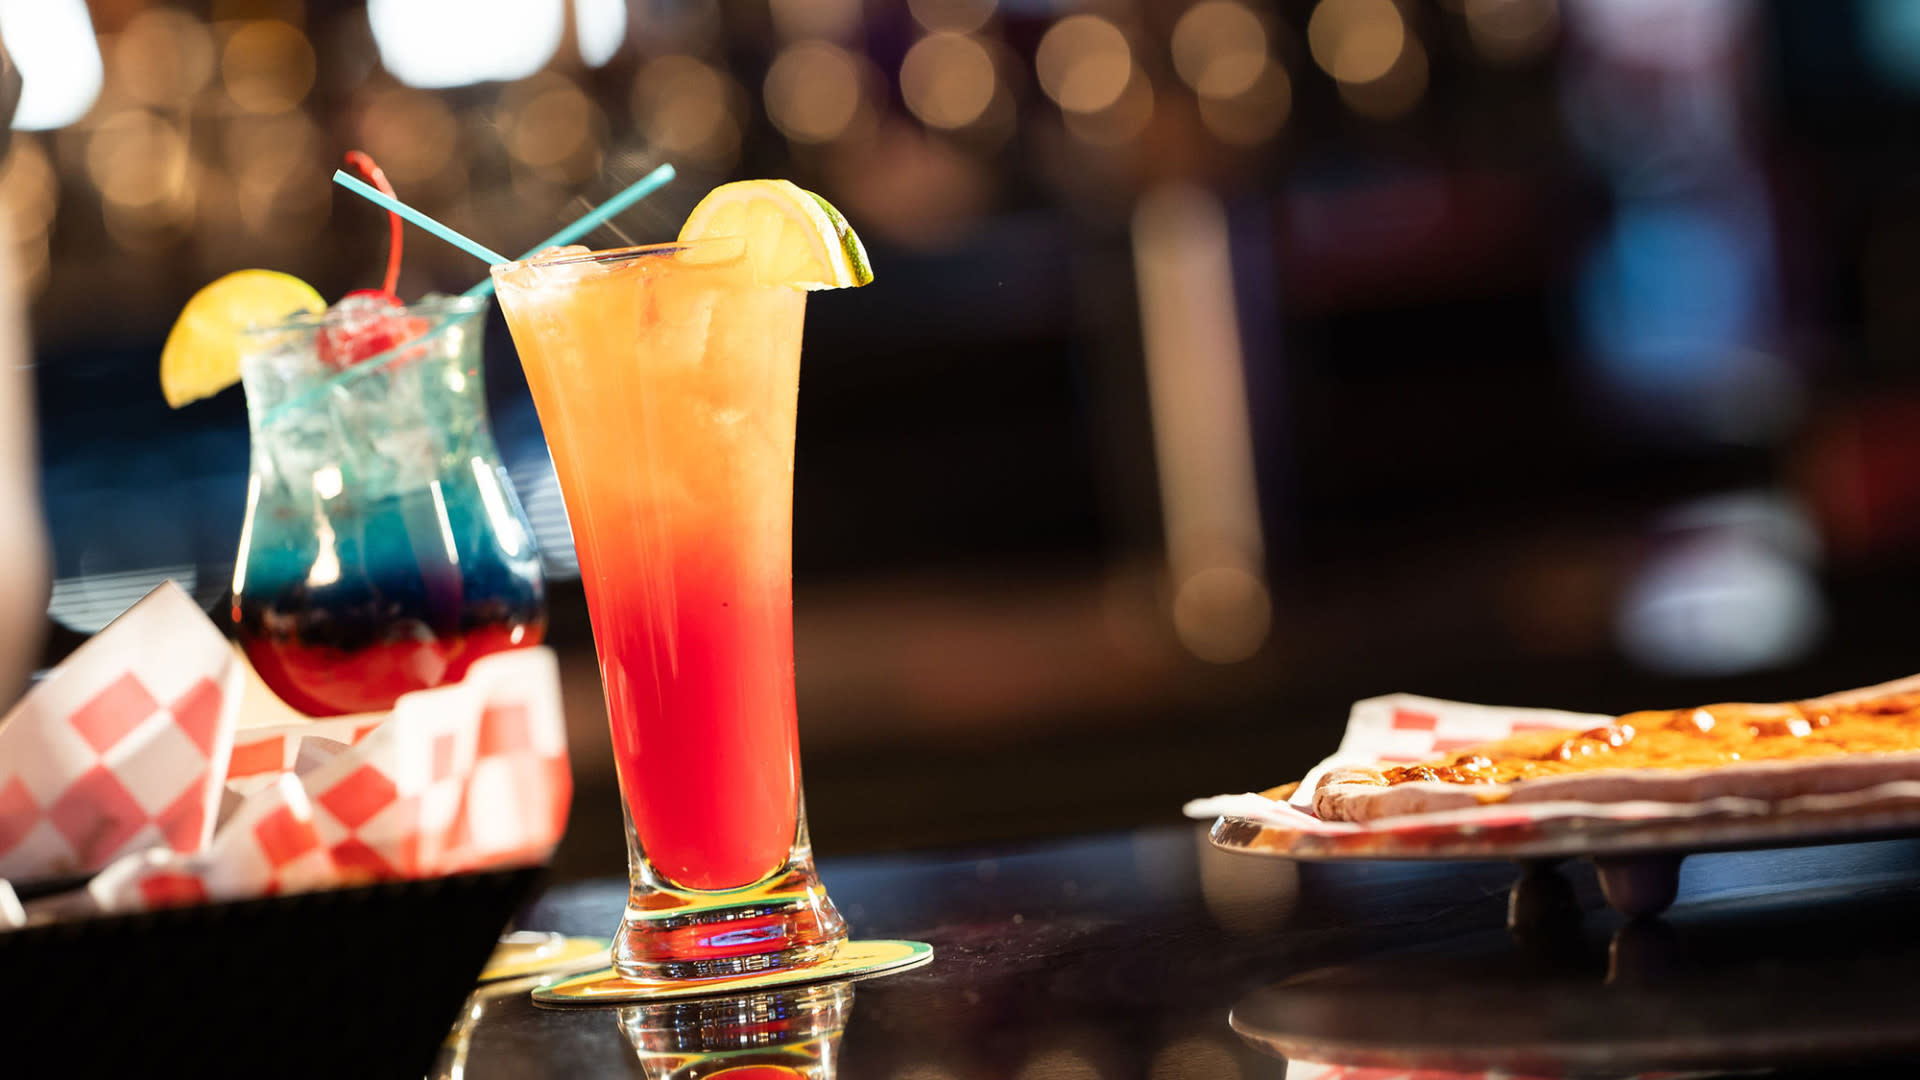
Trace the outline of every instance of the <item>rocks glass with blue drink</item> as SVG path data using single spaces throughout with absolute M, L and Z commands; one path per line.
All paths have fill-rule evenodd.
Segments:
M 310 716 L 327 716 L 386 710 L 403 693 L 458 681 L 475 660 L 490 653 L 538 643 L 545 626 L 544 585 L 530 527 L 503 467 L 487 421 L 481 367 L 485 300 L 431 297 L 404 308 L 352 295 L 322 315 L 303 315 L 248 333 L 240 362 L 251 427 L 251 476 L 233 584 L 233 615 L 242 647 L 265 682 L 287 703 Z

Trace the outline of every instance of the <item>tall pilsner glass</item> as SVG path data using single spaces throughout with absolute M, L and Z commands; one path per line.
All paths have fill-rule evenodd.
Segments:
M 712 240 L 540 258 L 494 268 L 494 280 L 551 449 L 575 539 L 600 661 L 628 830 L 630 895 L 612 952 L 615 969 L 634 979 L 700 979 L 800 966 L 826 959 L 845 941 L 846 927 L 814 874 L 800 785 L 793 672 L 791 605 L 792 480 L 804 291 L 757 284 L 741 240 Z

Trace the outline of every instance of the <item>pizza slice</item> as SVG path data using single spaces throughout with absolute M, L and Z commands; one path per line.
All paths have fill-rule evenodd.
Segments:
M 1335 768 L 1321 776 L 1312 804 L 1321 819 L 1360 822 L 1402 815 L 1509 802 L 1692 802 L 1728 796 L 1773 802 L 1800 796 L 1851 792 L 1898 780 L 1920 780 L 1920 678 L 1808 701 L 1773 704 L 1730 704 L 1627 714 L 1596 728 L 1529 731 L 1413 765 Z

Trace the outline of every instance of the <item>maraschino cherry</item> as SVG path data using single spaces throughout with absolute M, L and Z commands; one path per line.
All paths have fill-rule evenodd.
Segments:
M 399 215 L 390 213 L 390 237 L 389 256 L 382 288 L 351 291 L 328 310 L 317 336 L 316 349 L 319 360 L 338 371 L 383 354 L 425 334 L 429 324 L 426 319 L 408 316 L 396 291 L 403 248 L 403 223 Z M 361 172 L 378 190 L 397 200 L 394 188 L 372 158 L 360 150 L 348 151 L 346 161 Z

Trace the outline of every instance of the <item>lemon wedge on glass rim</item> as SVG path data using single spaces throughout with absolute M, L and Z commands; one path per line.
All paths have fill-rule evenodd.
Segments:
M 287 273 L 265 270 L 242 270 L 225 275 L 199 290 L 182 310 L 168 336 L 160 359 L 160 381 L 167 403 L 174 408 L 213 395 L 239 381 L 243 334 L 251 328 L 269 325 L 295 314 L 323 312 L 327 306 L 323 297 L 309 284 Z
M 713 189 L 695 206 L 679 233 L 679 241 L 690 241 L 726 237 L 742 237 L 760 284 L 782 284 L 806 290 L 838 289 L 866 285 L 874 279 L 863 245 L 841 214 L 825 200 L 785 180 L 762 179 L 732 182 Z

